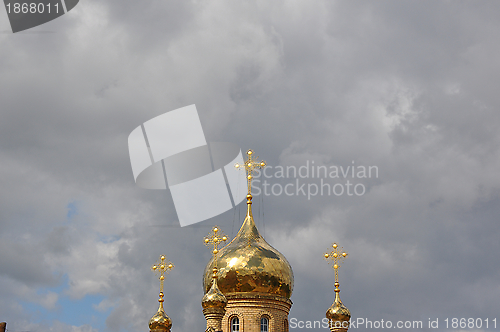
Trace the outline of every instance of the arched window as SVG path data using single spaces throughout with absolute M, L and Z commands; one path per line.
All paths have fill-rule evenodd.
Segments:
M 236 315 L 235 317 L 232 317 L 230 321 L 230 331 L 233 332 L 239 332 L 240 330 L 239 319 Z
M 284 331 L 287 332 L 289 331 L 288 321 L 286 318 L 284 321 Z
M 269 319 L 267 317 L 263 316 L 260 321 L 260 331 L 263 332 L 268 332 L 269 330 Z

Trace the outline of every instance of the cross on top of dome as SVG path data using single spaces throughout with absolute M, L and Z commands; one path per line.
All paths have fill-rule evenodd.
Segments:
M 330 263 L 333 262 L 332 268 L 334 269 L 335 273 L 335 282 L 338 283 L 338 269 L 340 266 L 340 262 L 342 262 L 348 255 L 347 251 L 343 251 L 343 247 L 339 248 L 337 243 L 333 243 L 332 246 L 333 250 L 329 253 L 328 252 L 324 254 L 324 258 Z
M 151 270 L 160 275 L 159 277 L 160 283 L 160 292 L 162 296 L 163 294 L 163 286 L 165 277 L 165 273 L 168 274 L 170 270 L 174 269 L 174 265 L 163 255 L 160 256 L 160 261 L 157 261 L 151 268 Z
M 213 252 L 215 263 L 217 260 L 217 255 L 219 251 L 219 250 L 218 246 L 222 244 L 223 242 L 227 241 L 227 236 L 222 232 L 218 226 L 214 226 L 208 236 L 204 238 L 204 242 L 206 246 L 211 246 L 213 245 L 214 250 L 213 248 L 212 254 Z
M 251 149 L 247 151 L 248 160 L 247 158 L 246 162 L 245 160 L 243 165 L 236 163 L 235 166 L 238 169 L 242 169 L 244 168 L 247 174 L 248 192 L 248 194 L 251 198 L 251 182 L 253 177 L 253 173 L 256 169 L 260 169 L 265 167 L 266 166 L 266 162 L 264 161 L 260 161 L 254 160 L 254 153 Z M 259 157 L 255 157 L 256 160 Z

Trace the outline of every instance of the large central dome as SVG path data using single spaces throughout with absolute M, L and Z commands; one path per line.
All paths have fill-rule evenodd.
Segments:
M 260 234 L 253 219 L 251 208 L 251 197 L 249 194 L 247 215 L 241 228 L 236 236 L 227 246 L 220 250 L 217 260 L 218 276 L 218 288 L 226 295 L 247 292 L 273 294 L 285 297 L 290 298 L 293 288 L 294 279 L 292 270 L 290 265 L 284 256 L 278 251 L 268 244 Z M 212 273 L 215 263 L 213 258 L 205 268 L 203 284 L 204 292 L 207 293 L 211 287 Z

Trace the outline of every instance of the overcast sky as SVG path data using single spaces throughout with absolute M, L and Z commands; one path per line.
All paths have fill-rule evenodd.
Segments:
M 0 10 L 0 319 L 7 322 L 8 331 L 61 332 L 148 331 L 148 321 L 157 309 L 158 280 L 149 267 L 164 253 L 176 266 L 165 281 L 166 311 L 173 321 L 173 331 L 205 331 L 205 321 L 201 310 L 202 272 L 211 255 L 201 241 L 215 223 L 233 237 L 242 223 L 244 205 L 196 225 L 181 228 L 169 190 L 145 190 L 134 184 L 126 139 L 133 129 L 153 117 L 184 106 L 196 104 L 207 141 L 234 142 L 244 151 L 250 147 L 276 171 L 276 166 L 376 167 L 379 173 L 364 177 L 266 179 L 271 185 L 322 184 L 345 186 L 347 181 L 367 190 L 361 195 L 336 195 L 268 194 L 255 197 L 254 217 L 266 240 L 286 256 L 293 268 L 295 280 L 290 317 L 302 321 L 320 321 L 333 300 L 334 272 L 321 257 L 335 240 L 350 253 L 340 269 L 341 298 L 354 318 L 398 321 L 439 319 L 439 331 L 451 331 L 451 318 L 478 318 L 496 321 L 499 329 L 500 267 L 500 80 L 500 1 L 259 1 L 83 0 L 69 13 L 46 24 L 13 35 L 3 6 Z

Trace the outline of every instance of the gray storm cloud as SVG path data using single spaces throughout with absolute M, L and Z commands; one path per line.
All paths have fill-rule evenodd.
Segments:
M 144 190 L 135 185 L 128 152 L 127 137 L 138 125 L 167 111 L 196 103 L 207 142 L 229 142 L 254 151 L 270 165 L 300 166 L 312 161 L 318 166 L 377 165 L 379 178 L 363 180 L 368 192 L 361 196 L 317 196 L 310 200 L 300 196 L 255 196 L 255 222 L 268 241 L 286 256 L 294 269 L 295 285 L 290 316 L 302 320 L 321 320 L 333 300 L 333 273 L 321 256 L 335 240 L 350 252 L 340 271 L 341 297 L 355 317 L 392 321 L 459 317 L 492 318 L 498 315 L 500 228 L 498 224 L 500 182 L 499 43 L 498 2 L 400 1 L 208 2 L 81 1 L 70 13 L 29 31 L 12 34 L 5 13 L 0 13 L 0 50 L 0 310 L 10 329 L 20 331 L 143 331 L 156 309 L 158 284 L 149 267 L 163 253 L 177 266 L 166 279 L 166 310 L 178 332 L 205 328 L 201 307 L 203 269 L 210 257 L 201 240 L 215 223 L 233 237 L 242 222 L 240 207 L 193 226 L 180 228 L 171 193 Z M 86 317 L 67 321 L 57 314 L 69 300 Z M 51 313 L 45 321 L 36 311 Z

